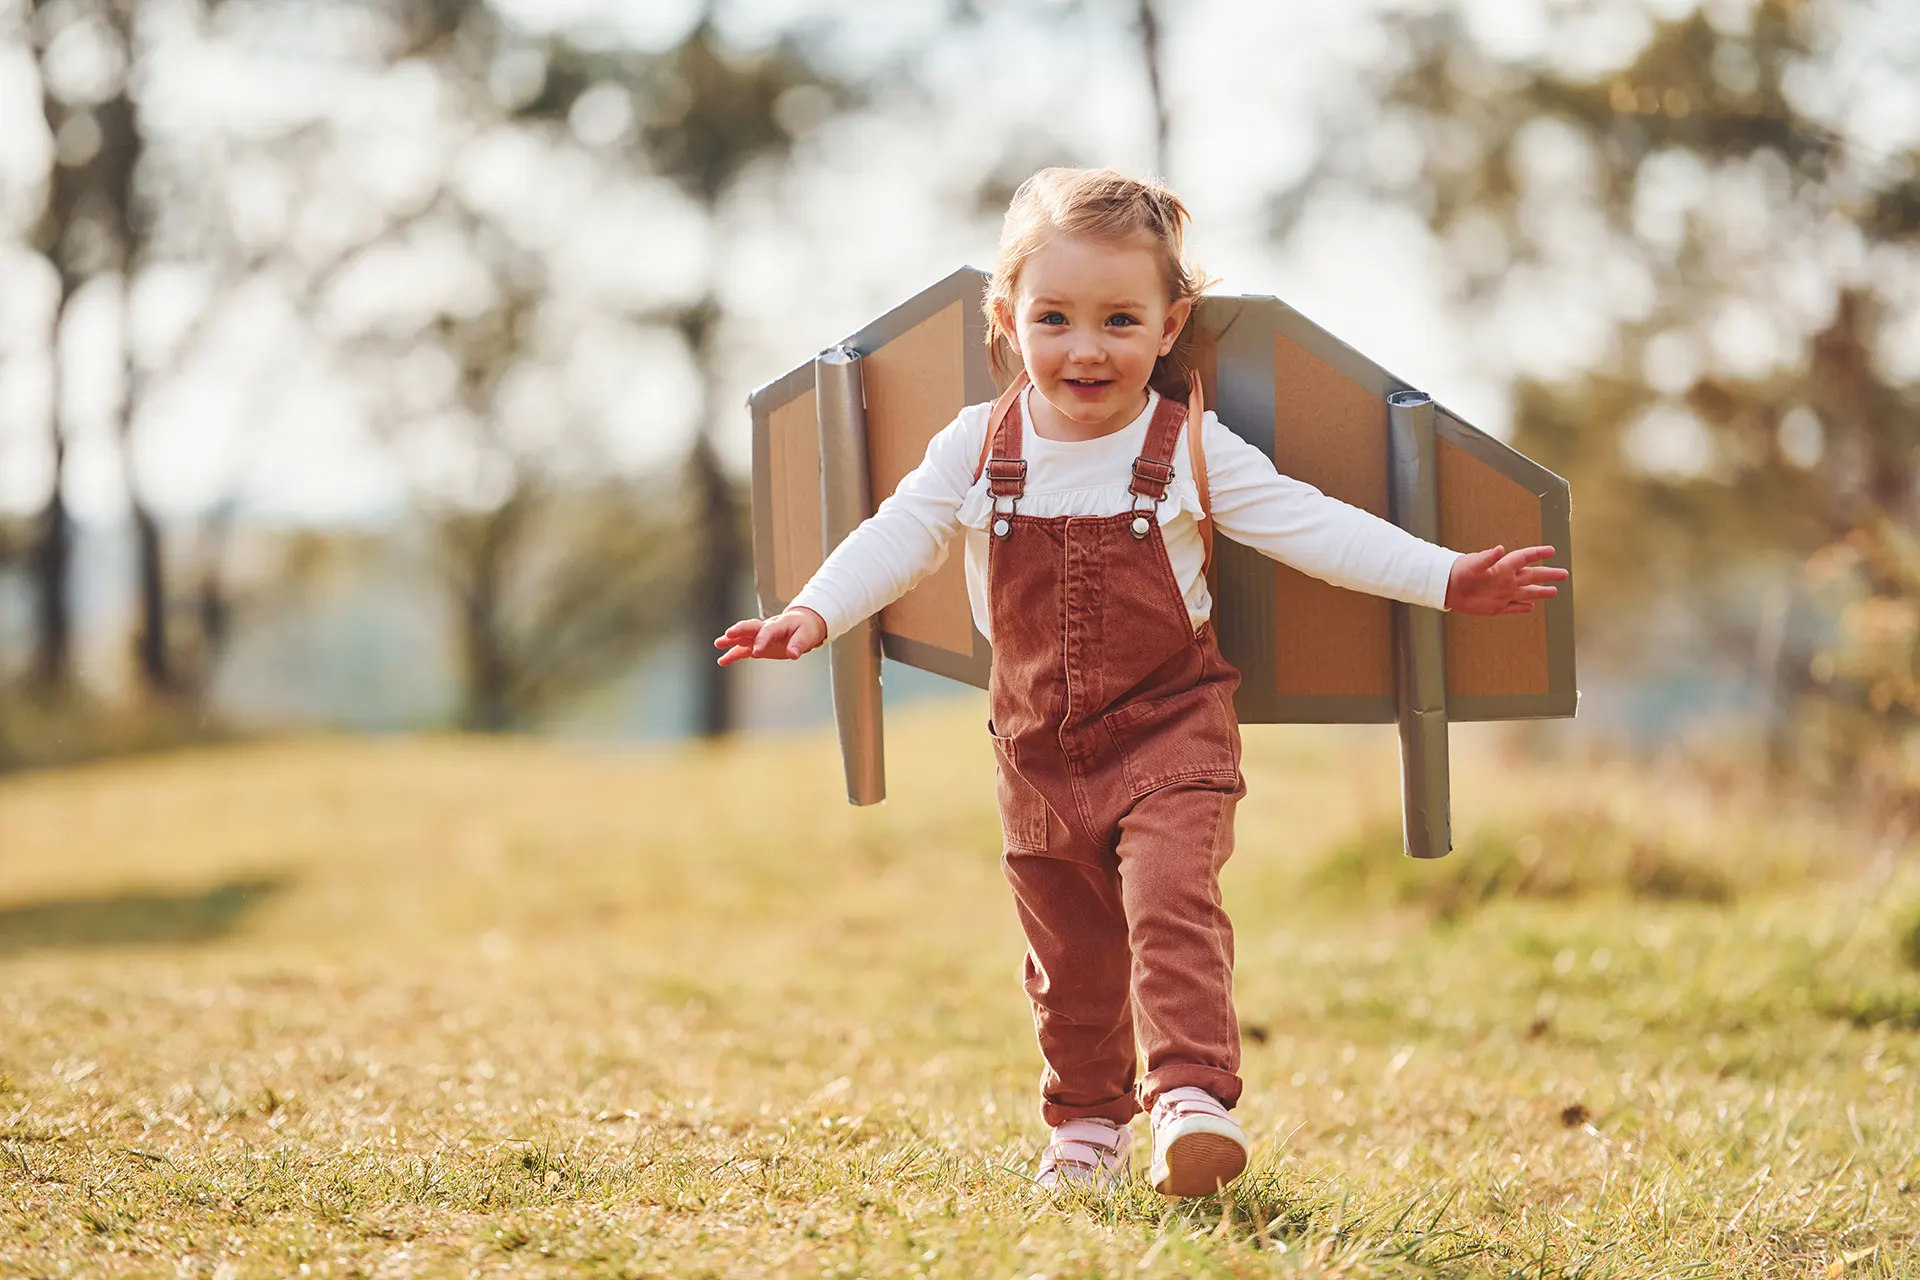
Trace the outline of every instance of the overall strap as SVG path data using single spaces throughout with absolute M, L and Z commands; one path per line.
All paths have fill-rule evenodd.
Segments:
M 1158 401 L 1147 431 L 1141 454 L 1133 462 L 1129 492 L 1136 497 L 1147 497 L 1157 504 L 1163 501 L 1175 473 L 1172 460 L 1181 427 L 1188 411 L 1185 406 L 1163 395 Z
M 1029 378 L 1024 369 L 1009 387 L 993 403 L 989 415 L 981 452 L 973 480 L 978 481 L 983 473 L 989 474 L 991 491 L 995 497 L 1023 497 L 1026 467 L 1022 452 L 1023 425 L 1020 410 L 1020 396 L 1029 384 Z
M 1021 452 L 1023 434 L 1020 398 L 1029 381 L 1024 369 L 1017 379 L 994 403 L 990 411 L 982 454 L 974 476 L 976 483 L 984 470 L 988 478 L 994 513 L 991 530 L 996 539 L 1009 538 L 1020 498 L 1024 495 L 1027 463 Z
M 1213 556 L 1213 530 L 1210 509 L 1210 495 L 1201 435 L 1204 428 L 1204 405 L 1200 379 L 1196 373 L 1190 377 L 1189 399 L 1185 407 L 1167 397 L 1161 398 L 1147 433 L 1142 455 L 1134 461 L 1129 492 L 1137 498 L 1145 497 L 1156 503 L 1163 501 L 1174 474 L 1172 459 L 1182 425 L 1187 427 L 1190 463 L 1201 509 L 1197 522 L 1203 545 L 1203 574 L 1210 575 Z

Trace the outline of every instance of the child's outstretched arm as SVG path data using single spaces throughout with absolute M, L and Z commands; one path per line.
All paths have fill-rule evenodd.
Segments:
M 973 469 L 983 441 L 987 406 L 973 406 L 931 439 L 925 457 L 873 514 L 839 544 L 784 612 L 770 619 L 743 619 L 714 640 L 722 666 L 747 658 L 794 659 L 838 636 L 905 593 L 944 562 L 952 536 L 959 527 L 959 508 L 974 482 Z
M 1413 536 L 1388 521 L 1324 494 L 1312 485 L 1278 473 L 1266 455 L 1231 432 L 1209 412 L 1203 438 L 1214 522 L 1221 532 L 1278 560 L 1336 585 L 1426 607 L 1486 615 L 1530 612 L 1534 602 L 1557 594 L 1552 584 L 1567 579 L 1567 571 L 1540 564 L 1554 553 L 1552 547 L 1527 548 L 1509 553 L 1499 547 L 1464 555 Z

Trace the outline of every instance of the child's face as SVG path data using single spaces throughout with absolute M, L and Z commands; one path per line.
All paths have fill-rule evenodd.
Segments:
M 1119 245 L 1056 235 L 1028 258 L 1019 276 L 1008 326 L 1034 387 L 1059 414 L 1095 434 L 1124 427 L 1139 413 L 1156 359 L 1171 349 L 1191 309 L 1188 301 L 1169 302 L 1158 253 L 1148 244 Z

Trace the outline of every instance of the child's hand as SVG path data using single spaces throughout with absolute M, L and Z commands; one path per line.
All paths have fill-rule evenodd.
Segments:
M 812 609 L 798 606 L 766 620 L 748 619 L 736 623 L 713 643 L 723 651 L 717 662 L 724 666 L 745 658 L 796 659 L 826 642 L 828 629 L 824 619 Z
M 1504 547 L 1499 546 L 1458 557 L 1451 570 L 1445 604 L 1450 611 L 1483 616 L 1531 613 L 1534 601 L 1547 599 L 1557 595 L 1557 588 L 1551 584 L 1567 580 L 1569 573 L 1563 568 L 1542 567 L 1542 562 L 1554 556 L 1553 547 L 1530 547 L 1507 553 Z

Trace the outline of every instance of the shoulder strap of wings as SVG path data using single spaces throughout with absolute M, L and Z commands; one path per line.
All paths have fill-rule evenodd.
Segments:
M 1204 424 L 1204 404 L 1200 376 L 1195 372 L 1190 378 L 1187 425 L 1191 469 L 1201 508 L 1198 524 L 1203 546 L 1203 574 L 1211 581 L 1213 558 L 1213 524 L 1211 516 L 1210 491 L 1202 439 Z
M 1001 424 L 1017 398 L 1029 383 L 1029 378 L 1024 369 L 1010 386 L 994 401 L 988 419 L 983 445 L 973 478 L 976 484 L 983 473 Z

